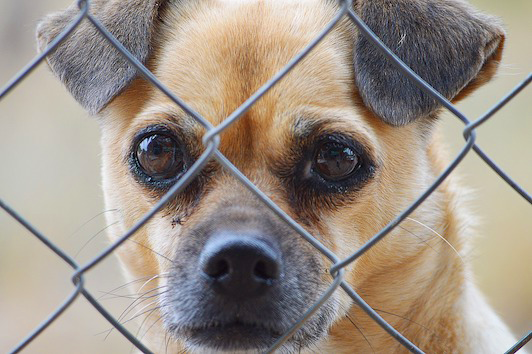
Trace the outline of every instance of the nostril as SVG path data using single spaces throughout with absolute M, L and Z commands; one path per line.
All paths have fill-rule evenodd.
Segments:
M 253 272 L 254 276 L 260 279 L 265 281 L 269 281 L 276 280 L 279 274 L 277 262 L 262 259 L 257 261 L 254 267 Z
M 230 269 L 229 262 L 224 258 L 220 258 L 218 259 L 212 259 L 208 262 L 205 264 L 204 269 L 203 268 L 204 273 L 213 278 L 220 278 L 224 276 L 225 275 L 229 274 Z
M 224 233 L 216 233 L 207 241 L 199 257 L 199 271 L 206 281 L 205 285 L 220 295 L 241 299 L 256 297 L 263 295 L 270 291 L 281 277 L 282 265 L 280 254 L 276 248 L 254 235 L 238 235 Z

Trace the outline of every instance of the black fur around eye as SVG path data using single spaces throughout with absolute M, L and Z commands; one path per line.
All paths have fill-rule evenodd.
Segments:
M 289 154 L 285 155 L 290 158 L 285 160 L 281 159 L 278 164 L 273 165 L 273 169 L 290 191 L 292 199 L 300 203 L 329 196 L 336 199 L 348 196 L 347 192 L 354 192 L 360 190 L 368 180 L 374 176 L 376 169 L 376 165 L 371 156 L 362 144 L 349 135 L 333 132 L 328 134 L 322 130 L 321 134 L 312 136 L 304 140 L 296 141 Z
M 165 133 L 157 132 L 143 137 L 138 143 L 135 150 L 135 157 L 139 168 L 148 176 L 154 180 L 162 180 L 171 179 L 182 173 L 186 167 L 184 155 L 182 148 L 173 137 Z
M 369 150 L 352 136 L 341 132 L 327 132 L 323 130 L 311 135 L 307 139 L 295 140 L 289 154 L 285 154 L 286 159 L 279 159 L 278 164 L 272 165 L 272 169 L 279 178 L 286 189 L 288 199 L 295 211 L 304 220 L 314 219 L 319 220 L 321 211 L 333 208 L 338 208 L 353 202 L 354 198 L 376 174 L 377 166 Z
M 327 142 L 320 145 L 317 150 L 314 160 L 314 167 L 317 173 L 327 180 L 335 181 L 339 181 L 349 177 L 359 168 L 360 164 L 358 155 L 352 148 L 344 144 L 336 142 Z

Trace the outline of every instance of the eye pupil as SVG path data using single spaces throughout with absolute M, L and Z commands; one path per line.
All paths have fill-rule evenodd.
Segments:
M 359 160 L 357 155 L 349 146 L 334 142 L 329 142 L 321 145 L 317 152 L 315 160 L 315 165 L 317 172 L 325 178 L 328 179 L 337 181 L 345 178 L 352 174 L 356 170 L 359 165 Z
M 136 155 L 138 163 L 142 170 L 149 176 L 155 179 L 167 179 L 175 176 L 184 169 L 183 153 L 174 139 L 168 136 L 160 134 L 153 134 L 143 139 L 138 145 Z

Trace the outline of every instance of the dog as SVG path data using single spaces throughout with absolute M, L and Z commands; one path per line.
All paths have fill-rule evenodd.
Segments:
M 441 105 L 401 74 L 345 16 L 315 49 L 220 135 L 219 151 L 294 220 L 343 260 L 354 252 L 424 192 L 446 166 L 447 158 L 436 127 Z M 116 251 L 126 275 L 140 293 L 139 302 L 151 311 L 144 316 L 147 346 L 157 352 L 265 352 L 331 285 L 330 262 L 292 229 L 213 159 L 191 183 Z M 139 61 L 145 64 L 165 86 L 216 127 L 311 42 L 335 16 L 339 7 L 336 1 L 318 0 L 225 1 L 219 0 L 93 0 L 89 10 Z M 484 300 L 472 281 L 467 254 L 472 231 L 459 184 L 451 176 L 397 228 L 345 269 L 345 280 L 387 321 L 421 349 L 433 353 L 502 353 L 516 343 L 511 333 Z M 139 76 L 135 68 L 86 20 L 47 58 L 49 66 L 77 101 L 99 121 L 103 154 L 103 184 L 106 208 L 118 210 L 108 214 L 111 240 L 117 240 L 157 203 L 203 153 L 205 128 L 158 89 Z M 502 54 L 505 33 L 498 19 L 483 14 L 460 0 L 357 0 L 353 9 L 393 52 L 446 98 L 458 102 L 494 76 Z M 284 343 L 279 352 L 384 353 L 407 351 L 351 301 L 344 291 L 338 289 L 297 332 Z M 80 13 L 76 3 L 66 10 L 46 17 L 38 26 L 37 37 L 41 52 Z

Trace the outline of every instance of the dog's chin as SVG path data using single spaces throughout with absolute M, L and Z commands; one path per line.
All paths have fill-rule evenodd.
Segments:
M 192 352 L 205 353 L 225 352 L 236 353 L 250 353 L 263 352 L 272 346 L 283 334 L 287 330 L 269 328 L 255 324 L 247 324 L 237 321 L 225 324 L 209 324 L 204 326 L 182 327 L 171 326 L 170 330 L 174 336 L 181 339 L 187 348 L 191 349 Z M 312 338 L 299 333 L 288 339 L 283 345 L 283 352 L 289 348 L 296 347 L 302 349 L 316 342 L 316 338 Z
M 269 329 L 258 325 L 246 324 L 236 321 L 222 325 L 210 325 L 201 327 L 189 328 L 183 331 L 181 337 L 185 339 L 186 344 L 192 347 L 201 348 L 207 348 L 216 351 L 233 351 L 262 350 L 266 349 L 270 346 L 282 335 L 281 331 Z

